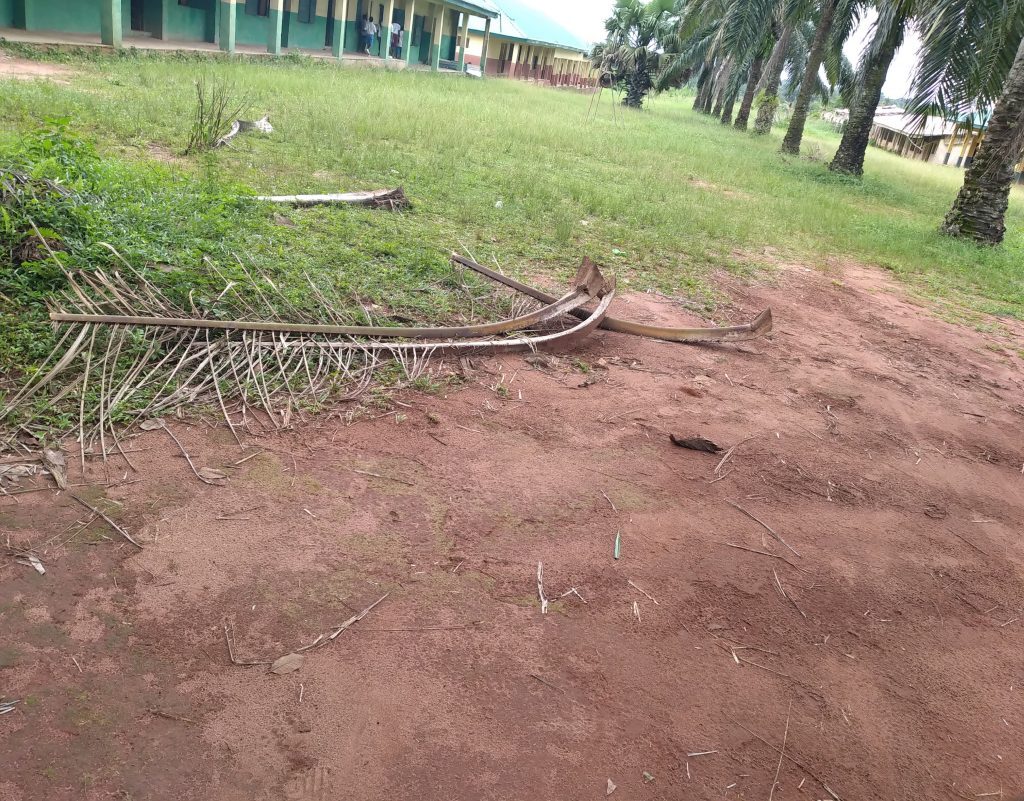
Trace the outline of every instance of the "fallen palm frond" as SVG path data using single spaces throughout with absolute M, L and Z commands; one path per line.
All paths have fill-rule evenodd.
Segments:
M 393 210 L 409 208 L 411 204 L 404 192 L 403 186 L 395 189 L 384 189 L 332 194 L 310 194 L 267 196 L 257 196 L 257 200 L 267 202 L 305 207 L 320 205 L 344 205 L 367 206 L 372 208 Z
M 601 328 L 622 333 L 674 342 L 695 343 L 742 341 L 761 337 L 771 332 L 773 324 L 771 309 L 767 308 L 750 323 L 738 326 L 719 328 L 685 328 L 653 326 L 606 316 L 601 324 Z M 456 264 L 463 266 L 541 302 L 550 303 L 553 299 L 547 294 L 478 263 L 457 253 L 452 253 L 451 260 Z M 589 314 L 584 309 L 570 312 L 579 318 Z
M 218 408 L 237 439 L 240 429 L 280 429 L 312 409 L 343 400 L 355 399 L 369 387 L 375 371 L 386 362 L 396 364 L 409 381 L 424 373 L 433 355 L 451 352 L 504 352 L 570 344 L 587 335 L 601 322 L 613 295 L 613 286 L 591 264 L 581 268 L 568 294 L 550 304 L 507 320 L 456 327 L 418 328 L 348 325 L 339 312 L 349 300 L 333 296 L 310 280 L 306 309 L 299 309 L 264 276 L 245 287 L 228 280 L 213 307 L 242 309 L 247 320 L 223 320 L 209 315 L 173 302 L 142 274 L 126 265 L 128 273 L 80 272 L 66 275 L 68 289 L 57 296 L 51 318 L 66 328 L 56 347 L 26 384 L 0 410 L 0 422 L 17 412 L 39 408 L 39 397 L 61 406 L 66 418 L 77 419 L 77 433 L 83 454 L 98 443 L 103 456 L 120 448 L 116 431 L 141 420 L 203 406 Z M 551 328 L 568 314 L 600 297 L 598 308 L 570 327 Z

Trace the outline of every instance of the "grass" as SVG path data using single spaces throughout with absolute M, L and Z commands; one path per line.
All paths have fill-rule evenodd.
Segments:
M 140 264 L 168 263 L 182 267 L 179 283 L 203 282 L 202 256 L 227 265 L 235 253 L 295 288 L 303 271 L 329 276 L 345 293 L 383 305 L 398 318 L 446 319 L 460 311 L 446 253 L 463 247 L 514 272 L 568 276 L 585 254 L 614 271 L 626 288 L 684 294 L 714 311 L 716 269 L 750 275 L 784 260 L 820 267 L 854 260 L 889 270 L 925 295 L 953 301 L 959 309 L 1024 318 L 1024 192 L 1015 187 L 1008 217 L 1009 234 L 1002 248 L 982 249 L 941 236 L 936 227 L 957 192 L 962 173 L 870 150 L 863 182 L 832 177 L 823 166 L 839 141 L 835 133 L 811 123 L 803 149 L 822 158 L 787 158 L 778 153 L 779 132 L 759 141 L 691 111 L 685 96 L 654 97 L 642 113 L 614 110 L 607 92 L 588 123 L 592 97 L 509 81 L 477 81 L 413 71 L 346 69 L 310 59 L 257 60 L 141 53 L 43 52 L 19 45 L 18 55 L 57 58 L 77 72 L 65 82 L 0 80 L 0 149 L 13 149 L 47 118 L 64 117 L 75 132 L 96 143 L 116 197 L 112 236 L 136 245 L 129 259 Z M 201 76 L 233 85 L 252 100 L 256 116 L 269 111 L 276 133 L 238 137 L 235 147 L 184 159 L 197 81 Z M 269 210 L 236 195 L 348 190 L 402 184 L 416 206 L 409 214 L 323 208 L 288 213 L 293 225 L 274 224 Z

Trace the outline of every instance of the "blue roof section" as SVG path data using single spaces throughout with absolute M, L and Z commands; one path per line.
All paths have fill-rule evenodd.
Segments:
M 492 34 L 526 42 L 552 46 L 588 53 L 591 47 L 586 42 L 540 11 L 518 0 L 475 0 L 479 3 L 494 7 L 500 14 L 496 25 L 492 26 Z

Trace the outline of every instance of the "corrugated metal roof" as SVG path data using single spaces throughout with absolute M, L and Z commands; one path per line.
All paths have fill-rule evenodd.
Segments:
M 499 15 L 491 27 L 491 34 L 528 43 L 552 46 L 584 53 L 589 52 L 590 48 L 585 41 L 545 15 L 544 13 L 517 0 L 476 0 L 477 3 L 486 4 L 494 8 Z M 476 31 L 482 31 L 482 26 L 471 21 L 471 28 Z
M 957 125 L 939 117 L 928 117 L 923 127 L 921 126 L 918 119 L 911 115 L 887 113 L 876 115 L 874 119 L 874 125 L 913 137 L 936 137 L 951 134 Z

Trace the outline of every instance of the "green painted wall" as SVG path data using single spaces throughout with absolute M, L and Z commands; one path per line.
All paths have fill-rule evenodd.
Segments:
M 0 27 L 12 27 L 14 24 L 15 13 L 14 15 L 14 0 L 0 0 Z
M 211 0 L 206 7 L 182 7 L 174 0 L 165 0 L 165 6 L 163 20 L 163 39 L 178 39 L 188 41 L 213 41 L 216 21 L 215 14 L 215 3 Z
M 287 13 L 283 23 L 285 47 L 318 50 L 323 49 L 325 45 L 327 22 L 327 18 L 318 16 L 310 23 L 300 22 L 297 12 Z
M 246 14 L 243 3 L 238 5 L 236 15 L 237 13 L 236 43 L 241 44 L 266 46 L 269 35 L 269 17 L 264 17 Z
M 456 37 L 442 34 L 440 41 L 441 43 L 441 60 L 455 60 L 457 56 L 456 49 Z
M 54 30 L 73 33 L 98 33 L 100 29 L 100 0 L 25 0 L 25 12 L 24 27 L 28 30 Z M 125 24 L 129 25 L 130 21 L 126 18 Z

